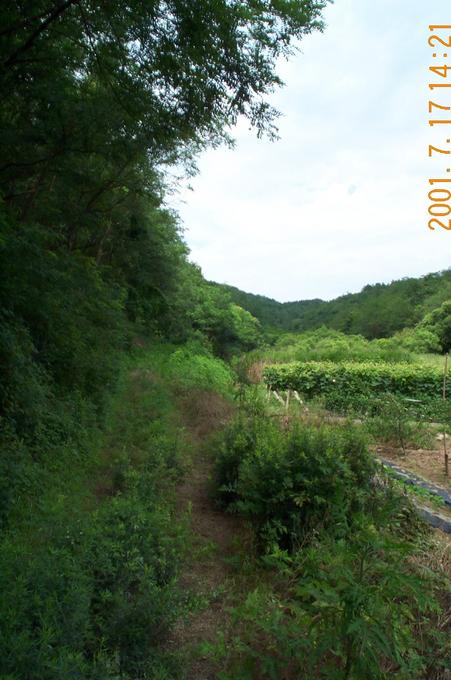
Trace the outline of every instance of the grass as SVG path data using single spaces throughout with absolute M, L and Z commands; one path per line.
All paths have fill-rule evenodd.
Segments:
M 11 508 L 0 546 L 0 586 L 4 595 L 0 607 L 2 623 L 0 677 L 58 680 L 62 677 L 110 680 L 120 677 L 177 678 L 182 673 L 178 650 L 169 653 L 164 645 L 175 623 L 192 606 L 176 584 L 189 546 L 186 518 L 175 516 L 176 488 L 190 462 L 193 444 L 182 418 L 180 399 L 208 388 L 215 394 L 227 394 L 233 377 L 225 364 L 199 348 L 156 345 L 139 349 L 124 360 L 116 389 L 109 399 L 103 432 L 79 414 L 79 421 L 68 421 L 64 440 L 51 445 L 49 438 L 39 460 L 25 459 L 20 474 L 15 502 Z
M 0 606 L 2 625 L 0 677 L 58 680 L 62 677 L 91 680 L 142 677 L 151 680 L 173 680 L 182 676 L 191 663 L 192 677 L 204 677 L 209 671 L 228 677 L 271 677 L 272 647 L 261 655 L 261 646 L 272 639 L 283 655 L 300 651 L 291 645 L 291 635 L 303 630 L 303 620 L 297 620 L 295 628 L 285 614 L 298 604 L 284 573 L 288 563 L 279 551 L 276 565 L 260 560 L 261 538 L 278 537 L 277 521 L 255 535 L 236 517 L 221 514 L 209 496 L 211 465 L 205 447 L 212 432 L 223 428 L 233 410 L 234 376 L 227 365 L 195 345 L 183 347 L 156 345 L 138 349 L 123 364 L 116 391 L 109 401 L 105 429 L 73 426 L 66 443 L 48 449 L 44 465 L 27 464 L 18 501 L 10 515 L 10 528 L 4 532 L 0 546 L 0 587 L 5 595 Z M 257 668 L 266 663 L 263 675 L 227 675 L 214 639 L 222 627 L 234 639 L 226 663 L 255 654 Z M 249 462 L 240 482 L 253 490 L 252 506 L 246 507 L 247 513 L 266 512 L 268 475 Z M 287 499 L 291 499 L 291 453 L 286 449 L 280 461 L 288 468 L 279 485 L 277 459 L 262 440 L 261 451 L 251 459 L 260 466 L 265 462 L 275 475 L 274 493 L 284 487 Z M 254 387 L 255 401 L 265 404 L 265 419 L 284 422 L 285 409 L 274 401 L 266 402 L 263 386 Z M 337 546 L 327 545 L 331 568 L 339 562 L 354 570 L 357 564 Z M 319 403 L 309 404 L 307 418 L 316 427 L 331 418 Z M 288 409 L 291 416 L 304 411 L 294 400 Z M 341 469 L 350 474 L 341 458 L 333 478 L 338 480 Z M 302 500 L 300 491 L 294 500 L 293 513 L 297 515 Z M 237 450 L 246 427 L 235 431 Z M 320 428 L 311 441 L 322 448 Z M 322 480 L 328 480 L 328 466 L 320 470 Z M 206 647 L 217 660 L 204 660 Z M 311 558 L 321 565 L 321 549 Z M 246 390 L 237 392 L 237 406 L 244 397 Z M 281 442 L 284 434 L 273 434 L 274 443 Z M 274 677 L 285 678 L 281 664 Z M 324 587 L 339 587 L 325 579 Z M 238 639 L 245 626 L 247 639 Z M 331 430 L 325 442 L 336 439 Z M 308 460 L 316 471 L 313 453 Z M 318 620 L 311 610 L 312 626 Z M 345 601 L 347 584 L 342 584 Z M 301 465 L 295 474 L 305 472 Z M 215 452 L 216 438 L 210 445 Z M 332 455 L 331 443 L 326 458 Z
M 421 500 L 434 507 L 435 509 L 445 511 L 451 518 L 451 514 L 447 507 L 443 498 L 433 493 L 422 487 L 414 485 L 407 484 L 397 477 L 396 473 L 387 466 L 384 467 L 385 472 L 391 479 L 393 484 L 402 492 L 414 499 Z
M 342 423 L 325 427 L 321 420 L 310 425 L 285 422 L 283 406 L 269 407 L 258 387 L 241 400 L 241 412 L 227 428 L 221 444 L 216 447 L 218 496 L 230 509 L 249 518 L 256 533 L 257 556 L 246 564 L 256 575 L 264 564 L 267 578 L 257 580 L 233 607 L 226 626 L 215 642 L 206 644 L 204 649 L 222 669 L 221 678 L 277 678 L 288 680 L 326 676 L 339 680 L 382 679 L 392 677 L 443 680 L 446 661 L 445 640 L 446 574 L 435 565 L 429 572 L 423 568 L 425 554 L 432 565 L 432 550 L 427 531 L 404 494 L 386 476 L 378 483 L 370 481 L 371 467 L 361 435 Z M 352 475 L 363 475 L 357 484 Z M 241 571 L 239 558 L 233 561 Z
M 422 354 L 416 355 L 416 362 L 426 365 L 435 367 L 444 370 L 444 357 L 439 354 L 434 354 L 428 353 L 430 354 Z

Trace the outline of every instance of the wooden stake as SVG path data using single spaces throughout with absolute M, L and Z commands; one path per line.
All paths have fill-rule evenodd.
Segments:
M 286 399 L 285 406 L 285 410 L 288 412 L 290 397 L 290 389 L 288 389 Z
M 282 398 L 277 392 L 276 390 L 272 390 L 272 393 L 277 400 L 282 404 L 284 404 L 284 400 Z
M 443 439 L 444 450 L 444 454 L 445 472 L 446 476 L 449 476 L 449 465 L 447 447 L 446 438 L 447 440 L 446 426 L 444 426 Z M 448 354 L 446 354 L 445 357 L 444 373 L 443 380 L 443 400 L 446 401 L 447 387 L 448 358 Z M 446 409 L 443 410 L 446 412 Z

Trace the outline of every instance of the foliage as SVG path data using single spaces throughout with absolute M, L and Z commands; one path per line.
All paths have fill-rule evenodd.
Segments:
M 0 335 L 0 353 L 4 370 L 0 391 L 0 414 L 14 422 L 20 433 L 34 435 L 43 413 L 56 408 L 52 398 L 67 395 L 69 391 L 78 392 L 98 406 L 111 389 L 118 366 L 117 350 L 123 346 L 126 332 L 122 311 L 123 305 L 120 291 L 108 286 L 90 259 L 80 254 L 73 256 L 55 254 L 52 250 L 52 239 L 39 228 L 21 229 L 11 222 L 4 230 L 5 240 L 0 243 L 0 268 L 5 279 L 0 292 L 2 321 Z
M 427 353 L 439 353 L 445 347 L 435 329 L 429 329 L 424 327 L 422 323 L 413 328 L 407 328 L 395 334 L 392 339 L 393 343 L 408 351 L 418 354 Z
M 259 344 L 261 337 L 261 330 L 259 321 L 248 312 L 241 307 L 235 304 L 231 304 L 230 309 L 233 321 L 232 326 L 240 347 L 246 351 L 254 348 Z
M 232 387 L 232 375 L 230 370 L 227 365 L 220 360 L 207 354 L 200 354 L 190 355 L 189 350 L 179 349 L 174 352 L 170 359 L 169 373 L 174 376 L 178 384 L 184 389 L 195 388 L 200 389 L 211 390 L 223 395 L 230 395 Z
M 293 52 L 292 42 L 321 27 L 320 13 L 326 2 L 262 2 L 245 8 L 241 2 L 219 3 L 205 0 L 196 12 L 187 0 L 146 4 L 134 0 L 125 7 L 116 1 L 101 5 L 68 1 L 55 6 L 45 0 L 7 2 L 0 11 L 2 27 L 0 39 L 2 101 L 0 107 L 2 135 L 2 163 L 0 167 L 0 263 L 3 276 L 1 356 L 6 376 L 0 396 L 0 413 L 21 435 L 38 427 L 41 412 L 54 411 L 53 397 L 78 390 L 98 408 L 114 381 L 116 354 L 126 346 L 129 327 L 181 341 L 200 332 L 216 351 L 227 354 L 231 349 L 252 347 L 258 335 L 258 324 L 243 310 L 238 309 L 224 293 L 215 295 L 188 259 L 177 217 L 164 203 L 170 165 L 192 173 L 195 155 L 206 146 L 229 140 L 227 129 L 242 115 L 261 133 L 273 135 L 276 113 L 263 98 L 281 83 L 276 73 L 276 60 Z M 187 281 L 190 296 L 183 298 Z M 203 315 L 203 304 L 212 312 Z
M 405 454 L 407 446 L 431 447 L 431 442 L 432 436 L 422 421 L 417 419 L 413 419 L 411 411 L 408 406 L 408 403 L 393 395 L 388 394 L 373 403 L 373 417 L 368 419 L 366 423 L 366 427 L 371 434 L 378 440 L 389 443 L 401 448 Z
M 180 473 L 180 461 L 184 446 L 182 431 L 174 424 L 172 401 L 167 385 L 158 379 L 158 355 L 154 353 L 154 380 L 133 361 L 108 412 L 108 428 L 102 439 L 83 422 L 63 443 L 56 441 L 45 457 L 34 460 L 24 446 L 21 471 L 14 490 L 14 502 L 9 504 L 8 521 L 0 546 L 0 578 L 3 597 L 0 604 L 0 616 L 2 620 L 0 671 L 1 677 L 57 678 L 178 677 L 175 661 L 162 651 L 162 644 L 171 626 L 182 611 L 182 598 L 175 583 L 187 541 L 182 527 L 174 518 L 172 500 L 174 484 Z M 11 432 L 10 450 L 15 442 Z
M 247 3 L 185 0 L 93 3 L 8 0 L 0 9 L 2 161 L 0 167 L 0 358 L 3 370 L 0 385 L 0 518 L 3 530 L 0 552 L 1 620 L 0 674 L 5 677 L 116 679 L 177 677 L 181 666 L 162 651 L 166 634 L 181 610 L 176 581 L 185 541 L 170 503 L 186 442 L 176 423 L 168 380 L 179 390 L 210 386 L 225 394 L 230 391 L 231 372 L 207 350 L 225 357 L 260 344 L 260 324 L 230 294 L 206 282 L 189 258 L 177 217 L 167 206 L 171 167 L 193 173 L 197 153 L 208 146 L 230 141 L 228 131 L 242 115 L 261 133 L 274 137 L 276 113 L 264 98 L 282 83 L 276 73 L 277 60 L 292 53 L 294 41 L 321 27 L 322 0 Z M 301 445 L 308 451 L 309 474 L 321 490 L 344 500 L 346 522 L 352 503 L 361 503 L 355 482 L 367 482 L 367 461 L 359 446 L 349 461 L 344 454 L 354 446 L 342 435 L 296 433 L 281 456 L 288 475 L 274 519 L 266 516 L 260 493 L 267 493 L 263 474 L 237 461 L 224 469 L 239 469 L 235 494 L 249 493 L 248 509 L 266 540 L 284 535 L 279 526 L 296 527 L 295 506 L 302 508 L 306 522 L 334 518 L 335 501 L 316 495 L 292 458 Z M 446 297 L 447 273 L 438 280 L 432 276 L 403 297 L 403 312 L 399 320 L 399 298 L 388 313 L 383 299 L 368 328 L 368 315 L 355 326 L 368 337 L 387 334 L 440 305 Z M 136 336 L 197 342 L 197 348 L 156 351 L 135 364 L 111 403 L 124 356 Z M 278 461 L 260 440 L 259 426 L 254 434 L 276 491 Z M 353 330 L 354 317 L 347 312 L 333 322 L 345 330 Z M 338 474 L 335 482 L 325 475 L 328 465 Z M 341 452 L 335 463 L 327 441 Z M 256 458 L 251 429 L 249 457 Z
M 180 301 L 182 315 L 187 314 L 191 326 L 198 337 L 206 339 L 211 350 L 223 357 L 229 357 L 238 351 L 249 350 L 255 347 L 260 343 L 261 329 L 258 321 L 243 309 L 231 303 L 230 296 L 219 288 L 203 281 L 200 272 L 194 267 L 185 272 Z
M 438 623 L 442 615 L 438 597 L 446 585 L 442 578 L 423 568 L 413 556 L 419 552 L 423 528 L 407 498 L 399 494 L 388 478 L 370 460 L 361 433 L 348 425 L 314 429 L 303 426 L 284 429 L 269 419 L 251 398 L 225 432 L 217 448 L 216 481 L 218 494 L 223 503 L 252 521 L 259 537 L 262 563 L 272 570 L 272 577 L 246 596 L 244 602 L 233 609 L 230 627 L 216 643 L 205 645 L 205 651 L 215 656 L 223 669 L 219 676 L 225 680 L 261 678 L 326 678 L 348 680 L 401 678 L 439 678 L 446 667 L 446 641 Z
M 369 485 L 373 468 L 364 439 L 355 429 L 349 426 L 338 429 L 324 427 L 318 430 L 298 426 L 287 432 L 282 431 L 278 425 L 263 415 L 241 415 L 227 428 L 216 456 L 216 482 L 220 499 L 229 509 L 243 514 L 252 521 L 263 544 L 269 551 L 276 545 L 295 546 L 317 525 L 332 527 L 339 535 L 359 507 L 361 495 Z
M 404 328 L 412 328 L 421 322 L 424 317 L 445 302 L 451 300 L 451 269 L 417 278 L 407 278 L 387 284 L 366 285 L 359 293 L 347 294 L 328 302 L 318 299 L 281 303 L 263 296 L 246 293 L 231 286 L 221 286 L 230 293 L 234 301 L 259 319 L 264 327 L 274 327 L 288 331 L 302 332 L 324 326 L 349 334 L 358 334 L 368 339 L 381 338 L 388 338 Z M 441 331 L 426 324 L 433 334 L 426 343 L 434 346 Z M 450 332 L 445 330 L 445 335 L 440 338 L 442 352 L 447 350 L 447 339 Z M 420 333 L 418 339 L 424 348 L 425 337 Z
M 394 338 L 369 341 L 362 336 L 356 335 L 350 335 L 324 327 L 315 330 L 302 333 L 285 333 L 276 340 L 273 346 L 265 349 L 262 354 L 265 359 L 272 362 L 309 361 L 327 361 L 340 362 L 344 361 L 363 362 L 369 361 L 395 363 L 413 361 L 414 355 Z
M 162 639 L 178 610 L 174 579 L 178 570 L 180 539 L 170 506 L 170 492 L 179 463 L 181 433 L 175 434 L 156 361 L 137 386 L 121 394 L 127 408 L 114 411 L 121 426 L 105 452 L 100 451 L 101 430 L 111 415 L 111 401 L 126 353 L 136 335 L 182 342 L 192 338 L 205 347 L 202 353 L 175 352 L 170 369 L 180 388 L 198 384 L 228 391 L 232 379 L 226 366 L 208 355 L 205 346 L 225 356 L 258 343 L 258 322 L 209 285 L 189 259 L 178 219 L 166 202 L 174 167 L 188 175 L 195 171 L 195 155 L 208 146 L 231 141 L 228 131 L 242 115 L 259 133 L 274 136 L 277 113 L 264 98 L 282 83 L 276 73 L 276 60 L 293 52 L 294 41 L 321 27 L 322 0 L 255 3 L 175 0 L 144 3 L 138 0 L 102 3 L 38 0 L 8 0 L 0 6 L 1 105 L 0 222 L 0 361 L 3 375 L 0 384 L 0 523 L 4 531 L 0 545 L 1 613 L 1 677 L 63 678 L 173 677 L 161 651 Z
M 41 537 L 48 543 L 20 542 L 10 536 L 3 541 L 0 552 L 2 599 L 2 656 L 0 662 L 2 676 L 37 678 L 115 678 L 119 674 L 137 673 L 149 668 L 163 638 L 180 609 L 180 599 L 174 586 L 181 549 L 181 542 L 168 511 L 156 505 L 147 489 L 147 498 L 137 496 L 129 487 L 126 495 L 116 497 L 88 522 L 82 516 L 68 524 L 55 507 L 55 516 L 40 527 Z
M 441 306 L 433 310 L 425 316 L 420 325 L 419 328 L 421 332 L 433 334 L 437 336 L 444 352 L 448 352 L 451 348 L 451 298 L 443 302 Z
M 347 539 L 335 540 L 326 534 L 320 534 L 309 547 L 290 556 L 283 552 L 272 556 L 272 564 L 279 570 L 284 586 L 275 590 L 259 588 L 248 595 L 243 603 L 233 610 L 231 638 L 210 647 L 211 651 L 228 669 L 219 675 L 223 680 L 261 678 L 296 678 L 308 680 L 313 677 L 328 678 L 335 680 L 380 680 L 396 677 L 402 679 L 439 677 L 446 664 L 445 635 L 429 627 L 438 613 L 437 590 L 444 585 L 429 573 L 422 572 L 410 562 L 413 546 L 374 526 L 364 519 Z
M 267 385 L 273 389 L 296 389 L 308 398 L 318 395 L 324 396 L 327 408 L 342 410 L 353 409 L 364 413 L 374 407 L 374 398 L 389 393 L 409 400 L 410 408 L 432 415 L 442 411 L 444 407 L 441 400 L 443 375 L 439 368 L 418 364 L 397 364 L 344 362 L 340 363 L 324 362 L 305 362 L 267 367 L 264 372 L 264 379 Z M 415 400 L 421 402 L 416 405 Z
M 140 354 L 139 365 L 145 370 L 153 370 L 148 368 L 157 365 L 159 374 L 164 381 L 172 386 L 174 390 L 187 394 L 193 389 L 213 391 L 224 396 L 231 396 L 233 384 L 233 374 L 228 364 L 218 357 L 212 355 L 204 345 L 196 341 L 192 341 L 181 345 L 171 345 L 167 343 L 151 347 Z

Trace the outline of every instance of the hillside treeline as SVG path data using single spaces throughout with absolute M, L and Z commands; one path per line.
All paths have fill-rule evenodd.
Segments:
M 325 326 L 349 334 L 358 334 L 368 339 L 387 338 L 406 328 L 412 328 L 416 326 L 433 331 L 438 337 L 442 351 L 448 351 L 451 346 L 451 269 L 442 272 L 434 273 L 418 278 L 407 278 L 387 284 L 366 285 L 360 293 L 344 295 L 328 302 L 318 299 L 281 303 L 263 296 L 246 293 L 234 287 L 222 285 L 221 288 L 231 294 L 234 301 L 250 312 L 266 327 L 272 327 L 288 331 L 301 332 Z
M 123 350 L 137 331 L 178 341 L 201 334 L 219 354 L 226 354 L 234 344 L 252 345 L 257 323 L 230 301 L 228 295 L 205 283 L 198 269 L 188 261 L 178 219 L 165 201 L 175 173 L 192 173 L 196 155 L 205 147 L 229 141 L 228 130 L 242 115 L 261 133 L 274 134 L 276 113 L 263 99 L 280 81 L 275 72 L 275 59 L 290 53 L 292 40 L 322 26 L 318 17 L 325 2 L 252 3 L 180 0 L 126 3 L 67 0 L 56 3 L 46 0 L 6 1 L 0 9 L 1 92 L 0 239 L 0 354 L 2 362 L 0 413 L 8 428 L 32 441 L 45 413 L 53 412 L 55 403 L 75 393 L 99 406 L 115 378 L 117 353 Z

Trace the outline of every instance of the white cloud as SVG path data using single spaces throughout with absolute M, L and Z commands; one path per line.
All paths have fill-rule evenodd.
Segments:
M 183 192 L 179 206 L 193 260 L 200 264 L 207 278 L 227 282 L 243 289 L 284 300 L 318 297 L 330 298 L 359 289 L 367 283 L 418 275 L 450 266 L 451 232 L 427 230 L 428 177 L 446 177 L 447 158 L 427 158 L 427 144 L 443 138 L 443 131 L 427 127 L 428 73 L 432 50 L 427 45 L 429 23 L 445 23 L 449 18 L 448 0 L 379 0 L 339 0 L 326 11 L 326 33 L 308 36 L 302 44 L 302 53 L 290 62 L 281 63 L 281 74 L 287 85 L 271 99 L 284 114 L 279 123 L 281 140 L 274 143 L 258 140 L 243 122 L 236 129 L 237 148 L 207 151 L 199 161 L 200 174 L 191 181 L 195 192 Z M 436 96 L 451 105 L 451 91 Z

